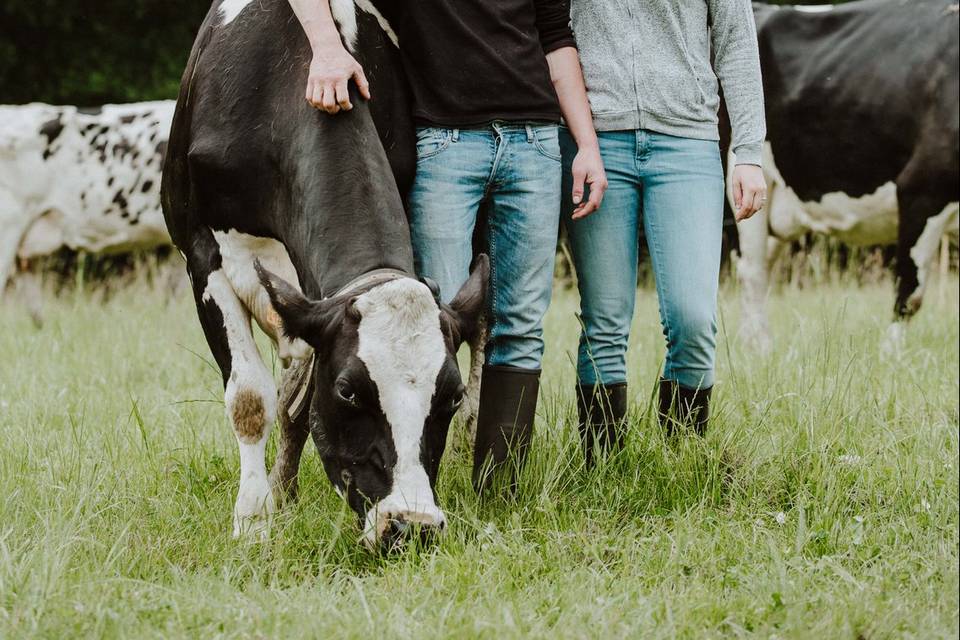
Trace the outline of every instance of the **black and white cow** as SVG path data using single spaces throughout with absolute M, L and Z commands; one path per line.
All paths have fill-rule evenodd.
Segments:
M 957 235 L 960 192 L 958 68 L 958 4 L 946 0 L 867 0 L 840 5 L 780 7 L 754 3 L 765 92 L 768 138 L 763 159 L 768 185 L 767 208 L 738 226 L 741 257 L 737 263 L 745 305 L 744 331 L 764 347 L 770 346 L 764 307 L 770 266 L 785 243 L 811 231 L 833 235 L 850 244 L 897 244 L 895 321 L 889 335 L 895 345 L 902 335 L 902 323 L 919 309 L 936 250 L 944 233 Z
M 278 499 L 294 491 L 301 452 L 308 435 L 312 435 L 330 481 L 360 517 L 366 545 L 393 544 L 412 528 L 436 532 L 446 521 L 433 493 L 449 425 L 465 394 L 454 353 L 462 342 L 475 334 L 484 305 L 489 267 L 485 256 L 478 259 L 467 283 L 449 306 L 438 304 L 433 288 L 414 277 L 412 251 L 401 193 L 410 184 L 415 166 L 415 144 L 406 87 L 390 28 L 366 1 L 334 0 L 330 4 L 346 44 L 366 71 L 374 99 L 362 102 L 352 86 L 354 109 L 332 117 L 314 109 L 302 98 L 312 51 L 286 0 L 216 0 L 202 25 L 184 74 L 163 175 L 163 206 L 171 236 L 186 258 L 201 325 L 224 378 L 226 410 L 240 449 L 240 486 L 234 512 L 234 534 L 264 535 Z M 251 327 L 251 316 L 277 343 L 281 359 L 288 361 L 279 402 L 276 382 L 257 350 Z M 280 417 L 281 439 L 271 476 L 266 475 L 265 448 L 273 421 Z
M 62 247 L 95 253 L 127 251 L 136 248 L 152 248 L 170 243 L 160 206 L 160 176 L 174 105 L 173 100 L 105 106 L 94 109 L 38 104 L 0 106 L 0 295 L 13 271 L 16 258 L 27 259 L 52 253 Z

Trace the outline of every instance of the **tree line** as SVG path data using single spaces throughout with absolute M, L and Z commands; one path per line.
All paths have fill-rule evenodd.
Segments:
M 182 72 L 196 33 L 210 5 L 204 0 L 4 0 L 0 7 L 0 104 L 35 102 L 91 106 L 108 103 L 172 98 L 176 96 Z M 792 4 L 816 4 L 824 0 L 793 0 Z M 773 4 L 786 4 L 781 0 Z

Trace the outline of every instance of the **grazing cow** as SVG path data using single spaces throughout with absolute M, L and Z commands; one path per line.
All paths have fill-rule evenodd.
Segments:
M 465 393 L 454 354 L 462 342 L 476 335 L 485 300 L 489 267 L 485 256 L 479 257 L 466 284 L 449 306 L 438 304 L 435 288 L 413 276 L 413 256 L 401 193 L 410 184 L 415 166 L 413 124 L 396 46 L 385 20 L 364 0 L 332 0 L 331 6 L 345 43 L 366 71 L 374 99 L 363 102 L 352 85 L 353 110 L 332 117 L 314 109 L 302 98 L 312 51 L 286 0 L 216 0 L 202 25 L 184 74 L 164 169 L 162 202 L 171 237 L 185 256 L 202 328 L 223 376 L 226 410 L 240 450 L 240 487 L 234 511 L 234 535 L 265 534 L 277 501 L 294 493 L 300 456 L 308 435 L 312 435 L 330 481 L 358 515 L 367 546 L 393 546 L 410 530 L 438 531 L 446 522 L 433 494 L 449 424 Z M 277 343 L 280 359 L 287 362 L 280 400 L 274 378 L 256 350 L 250 317 Z M 277 458 L 268 478 L 264 454 L 272 423 L 279 416 L 282 430 Z
M 768 136 L 763 162 L 768 184 L 768 206 L 749 220 L 739 224 L 741 258 L 738 263 L 745 305 L 744 331 L 765 347 L 770 346 L 763 303 L 767 292 L 769 267 L 783 244 L 810 231 L 831 234 L 850 244 L 897 244 L 895 321 L 888 336 L 898 343 L 903 323 L 919 309 L 937 247 L 944 232 L 957 236 L 960 181 L 958 129 L 958 6 L 944 0 L 866 0 L 847 4 L 810 7 L 775 7 L 754 3 L 765 92 Z
M 0 107 L 0 294 L 10 276 L 17 257 L 24 259 L 49 254 L 62 247 L 91 252 L 116 252 L 167 245 L 171 242 L 163 220 L 159 197 L 161 168 L 175 102 L 165 101 L 106 106 L 94 109 L 38 104 Z

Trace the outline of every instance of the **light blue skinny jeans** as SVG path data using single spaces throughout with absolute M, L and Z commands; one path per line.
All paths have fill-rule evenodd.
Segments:
M 486 364 L 540 370 L 543 349 L 542 322 L 551 298 L 560 209 L 561 161 L 557 126 L 512 123 L 496 121 L 485 127 L 457 129 L 427 127 L 417 129 L 417 172 L 407 200 L 416 271 L 438 283 L 442 300 L 449 303 L 467 279 L 473 254 L 472 239 L 480 207 L 486 205 L 488 218 L 487 241 L 491 267 L 488 301 L 490 323 L 486 355 Z
M 710 387 L 714 384 L 716 313 L 721 247 L 724 185 L 718 142 L 675 137 L 642 129 L 599 133 L 599 145 L 609 184 L 600 209 L 584 220 L 569 221 L 573 209 L 568 197 L 562 198 L 572 253 L 578 277 L 583 328 L 579 342 L 577 370 L 579 384 L 615 384 L 627 381 L 626 354 L 636 295 L 639 233 L 642 222 L 655 277 L 661 320 L 668 347 L 662 376 L 691 389 Z M 570 169 L 577 147 L 567 130 L 560 131 L 564 167 L 562 193 L 569 194 L 572 184 Z

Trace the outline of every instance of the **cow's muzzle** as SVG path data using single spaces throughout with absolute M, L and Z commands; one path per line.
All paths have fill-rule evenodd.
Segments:
M 392 509 L 382 503 L 367 513 L 363 542 L 367 548 L 373 551 L 379 550 L 389 552 L 400 550 L 411 544 L 430 545 L 437 541 L 446 526 L 446 519 L 442 511 L 434 505 L 425 508 L 411 509 Z

